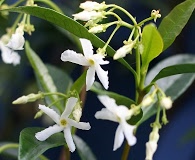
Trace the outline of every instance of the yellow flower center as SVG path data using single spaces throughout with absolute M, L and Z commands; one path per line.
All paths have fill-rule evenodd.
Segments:
M 60 122 L 61 125 L 65 127 L 67 125 L 67 121 L 65 119 L 61 119 Z
M 95 63 L 93 59 L 88 59 L 88 62 L 91 64 L 89 65 L 94 65 Z

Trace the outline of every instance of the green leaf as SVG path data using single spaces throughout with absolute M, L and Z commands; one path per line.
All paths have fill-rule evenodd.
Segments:
M 39 18 L 43 19 L 56 25 L 60 27 L 81 38 L 85 38 L 89 40 L 90 40 L 93 45 L 94 46 L 98 48 L 104 46 L 105 42 L 104 42 L 99 38 L 96 35 L 89 33 L 87 29 L 79 23 L 76 21 L 62 14 L 51 9 L 37 6 L 26 6 L 22 7 L 17 7 L 5 10 L 11 12 L 26 13 Z M 122 64 L 128 69 L 131 71 L 132 71 L 132 67 L 123 59 L 122 58 L 118 61 Z M 106 51 L 109 56 L 113 56 L 115 52 L 115 51 L 112 47 L 108 46 Z
M 0 7 L 4 1 L 5 0 L 0 0 Z
M 72 85 L 70 90 L 73 90 L 71 91 L 76 90 L 79 94 L 83 88 L 85 84 L 86 79 L 86 75 L 87 71 L 84 71 L 80 77 L 75 81 L 73 85 Z
M 64 139 L 64 137 L 62 133 L 57 133 L 48 138 L 47 140 L 42 142 L 37 140 L 35 137 L 35 133 L 36 133 L 42 130 L 44 128 L 26 128 L 21 131 L 19 141 L 19 152 L 18 159 L 21 160 L 35 160 L 47 150 L 51 148 L 57 147 L 60 146 L 65 145 L 66 143 Z
M 47 68 L 42 61 L 38 56 L 30 47 L 29 43 L 27 41 L 25 44 L 25 48 L 26 54 L 36 75 L 37 80 L 39 85 L 42 90 L 42 91 L 47 92 L 57 92 L 57 89 L 54 83 L 52 78 L 49 73 Z M 46 99 L 46 102 L 49 104 L 53 102 L 58 100 L 58 96 L 54 95 L 50 95 L 48 99 Z M 55 104 L 58 109 L 62 108 L 61 104 L 59 103 L 55 103 Z
M 132 105 L 130 104 L 135 104 L 135 102 L 131 99 L 122 95 L 112 92 L 104 90 L 101 85 L 100 83 L 96 82 L 94 82 L 94 83 L 90 90 L 98 94 L 99 95 L 106 95 L 116 100 L 116 103 L 119 105 L 123 105 L 129 107 Z
M 193 73 L 186 73 L 188 74 L 183 74 L 171 76 L 160 79 L 156 82 L 159 87 L 164 91 L 167 96 L 170 96 L 173 101 L 175 100 L 187 90 L 190 85 L 191 85 L 195 78 L 195 74 Z M 195 57 L 194 55 L 180 54 L 182 55 L 178 55 L 170 57 L 160 62 L 149 72 L 146 78 L 146 84 L 149 84 L 155 76 L 157 74 L 166 66 L 170 66 L 175 64 L 190 63 L 192 64 L 195 63 Z M 143 117 L 141 121 L 138 123 L 140 124 L 147 120 L 149 118 L 156 113 L 156 104 L 152 105 L 143 109 Z
M 143 29 L 142 37 L 142 41 L 143 47 L 144 47 L 143 52 L 141 56 L 142 58 L 142 64 L 144 69 L 147 69 L 148 66 L 151 61 L 155 58 L 162 52 L 163 46 L 163 41 L 155 25 L 151 23 L 151 24 L 146 25 Z
M 164 46 L 163 50 L 167 49 L 174 41 L 175 39 L 180 33 L 188 21 L 194 10 L 195 6 L 195 1 L 193 0 L 187 0 L 178 5 L 164 18 L 163 19 L 158 29 L 163 39 L 164 45 Z
M 195 73 L 195 64 L 178 64 L 180 65 L 175 65 L 164 68 L 158 73 L 152 81 L 153 82 L 157 81 L 159 79 L 170 76 L 178 74 L 189 73 Z
M 96 160 L 96 159 L 93 153 L 87 144 L 79 137 L 75 135 L 73 137 L 78 153 L 81 159 L 82 160 Z
M 51 76 L 56 87 L 58 92 L 64 93 L 70 89 L 70 85 L 71 87 L 73 82 L 72 80 L 68 74 L 61 69 L 57 67 L 50 64 L 46 64 L 46 66 L 48 70 L 48 71 Z

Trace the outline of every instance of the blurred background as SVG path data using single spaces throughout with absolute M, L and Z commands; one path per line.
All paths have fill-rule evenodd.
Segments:
M 21 60 L 21 64 L 15 67 L 11 65 L 4 64 L 0 58 L 0 141 L 18 142 L 20 132 L 23 128 L 36 126 L 41 126 L 48 127 L 39 119 L 34 120 L 34 116 L 38 110 L 37 106 L 39 102 L 24 104 L 26 105 L 12 105 L 12 101 L 23 95 L 31 93 L 37 93 L 38 89 L 36 85 L 36 80 L 32 69 L 24 52 L 20 50 Z M 159 146 L 154 156 L 154 160 L 195 160 L 195 83 L 193 83 L 185 93 L 184 95 L 174 102 L 174 107 L 168 111 L 168 117 L 169 123 L 160 130 L 160 135 Z M 68 63 L 65 63 L 60 60 L 60 55 L 64 50 L 69 49 L 78 50 L 72 40 L 58 28 L 50 23 L 34 17 L 31 18 L 36 30 L 31 36 L 24 37 L 30 42 L 32 48 L 36 51 L 44 62 L 55 65 L 71 75 L 73 80 L 79 77 L 82 70 L 80 66 Z M 92 127 L 90 131 L 86 131 L 78 130 L 77 134 L 86 141 L 96 156 L 98 160 L 105 160 L 109 159 L 116 160 L 120 159 L 123 147 L 114 152 L 112 151 L 115 131 L 118 124 L 108 121 L 95 120 L 94 114 L 103 107 L 97 99 L 95 93 L 91 92 L 87 92 L 87 97 L 83 113 L 82 120 L 90 122 Z M 118 1 L 112 0 L 106 0 L 106 4 L 115 3 L 127 9 L 138 21 L 148 17 L 152 9 L 159 9 L 163 18 L 168 14 L 173 7 L 182 2 L 182 0 L 161 0 L 157 1 L 151 0 L 146 1 L 144 0 L 122 0 Z M 153 66 L 163 59 L 170 56 L 185 53 L 195 54 L 195 14 L 193 14 L 188 23 L 171 47 L 158 57 L 154 61 L 150 67 Z M 117 62 L 112 61 L 108 68 L 109 72 L 110 83 L 109 90 L 129 97 L 134 99 L 134 82 L 132 74 L 127 71 Z M 145 144 L 148 140 L 149 133 L 151 132 L 150 123 L 154 122 L 154 116 L 141 125 L 137 132 L 136 136 L 138 140 L 136 145 L 131 148 L 129 160 L 144 160 L 145 156 Z M 54 0 L 66 14 L 71 17 L 72 13 L 77 13 L 79 10 L 78 5 L 84 1 L 74 0 Z M 115 50 L 122 46 L 122 42 L 128 33 L 125 29 L 120 29 L 112 40 L 110 44 Z M 5 33 L 5 28 L 11 26 L 17 13 L 10 13 L 8 18 L 0 17 L 0 36 Z M 55 154 L 62 149 L 60 148 L 50 150 L 45 154 L 52 160 L 56 160 L 56 156 L 61 157 Z M 103 34 L 98 34 L 105 42 L 109 35 L 109 31 Z M 75 151 L 71 158 L 75 160 L 79 159 Z M 131 65 L 135 65 L 134 59 L 128 59 Z M 6 3 L 11 4 L 15 1 L 7 0 Z M 12 158 L 4 157 L 0 158 L 8 160 Z M 157 19 L 157 27 L 161 20 Z

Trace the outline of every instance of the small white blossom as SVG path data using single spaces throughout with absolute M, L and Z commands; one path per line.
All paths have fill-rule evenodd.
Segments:
M 126 44 L 117 50 L 113 58 L 114 60 L 125 57 L 128 53 L 130 53 L 133 48 L 135 44 L 135 42 L 133 41 L 131 42 Z
M 170 109 L 172 106 L 172 102 L 171 97 L 163 97 L 160 101 L 160 105 L 165 108 L 168 109 Z
M 81 37 L 80 41 L 83 49 L 84 55 L 80 53 L 76 53 L 75 51 L 69 50 L 64 51 L 61 55 L 61 60 L 65 62 L 69 61 L 70 62 L 78 64 L 83 66 L 87 66 L 89 67 L 87 71 L 86 80 L 86 90 L 89 90 L 93 84 L 95 79 L 95 72 L 96 72 L 99 79 L 103 85 L 105 89 L 108 89 L 108 83 L 109 85 L 108 76 L 108 71 L 104 71 L 101 67 L 100 65 L 104 65 L 109 63 L 108 61 L 104 61 L 103 58 L 105 57 L 99 54 L 93 54 L 93 47 L 90 41 L 86 39 L 82 39 Z
M 105 2 L 99 3 L 91 1 L 87 1 L 83 3 L 81 3 L 79 7 L 87 11 L 97 10 L 101 10 L 106 8 L 106 6 Z
M 14 34 L 12 34 L 11 38 L 6 46 L 13 50 L 23 50 L 23 45 L 24 47 L 25 40 L 23 34 L 24 36 L 24 32 L 23 30 L 24 26 L 22 25 L 20 25 L 16 30 Z
M 89 11 L 83 10 L 85 11 L 80 12 L 76 14 L 73 14 L 74 18 L 74 20 L 78 20 L 87 21 L 91 20 L 102 19 L 103 15 L 104 16 L 103 12 Z
M 159 139 L 159 132 L 158 134 L 159 129 L 158 127 L 154 127 L 151 133 L 150 132 L 149 140 L 146 144 L 146 156 L 145 160 L 152 160 L 153 158 L 153 156 L 157 149 L 158 145 L 157 143 Z
M 93 27 L 88 30 L 89 33 L 99 33 L 107 31 L 106 30 L 106 26 L 105 26 L 101 24 L 99 25 L 97 25 Z
M 71 113 L 73 109 L 76 104 L 78 99 L 74 97 L 72 97 L 67 100 L 66 107 L 64 111 L 61 116 L 52 109 L 47 107 L 43 105 L 39 105 L 39 109 L 49 116 L 56 124 L 47 128 L 42 131 L 35 134 L 35 137 L 40 141 L 44 141 L 52 135 L 59 132 L 63 131 L 64 133 L 64 137 L 68 146 L 70 151 L 73 152 L 74 152 L 76 148 L 72 138 L 71 131 L 71 127 L 73 126 L 79 129 L 85 130 L 89 130 L 91 127 L 89 123 L 81 122 L 77 122 L 74 120 L 69 118 L 69 116 Z
M 5 46 L 5 45 L 0 39 L 0 45 L 1 55 L 3 62 L 9 64 L 13 64 L 14 66 L 20 64 L 20 59 L 21 59 L 20 55 L 16 52 Z
M 120 123 L 119 124 L 115 134 L 114 145 L 113 149 L 114 151 L 119 148 L 122 144 L 124 140 L 124 136 L 127 140 L 128 144 L 132 146 L 133 145 L 136 143 L 136 138 L 133 134 L 133 130 L 135 129 L 135 126 L 133 126 L 127 123 L 126 120 L 130 119 L 133 113 L 133 111 L 122 105 L 120 105 L 118 106 L 115 101 L 115 100 L 107 96 L 98 96 L 98 97 L 100 101 L 106 108 L 104 108 L 100 111 L 96 112 L 95 117 L 98 119 L 108 120 L 116 122 Z
M 151 17 L 154 18 L 154 22 L 156 22 L 157 18 L 161 18 L 161 14 L 159 12 L 161 11 L 157 10 L 152 10 L 151 13 Z

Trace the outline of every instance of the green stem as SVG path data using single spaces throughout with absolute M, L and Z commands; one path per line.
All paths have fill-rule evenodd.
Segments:
M 44 96 L 56 95 L 61 96 L 65 98 L 67 98 L 69 97 L 64 94 L 59 92 L 55 92 L 49 93 L 51 92 L 47 93 L 43 93 Z
M 11 144 L 6 144 L 0 147 L 0 153 L 8 149 L 14 148 L 18 148 L 19 146 L 19 144 L 15 143 L 9 143 Z
M 147 18 L 138 23 L 138 24 L 136 25 L 141 27 L 145 22 L 155 19 L 152 17 L 148 17 L 150 18 Z
M 45 4 L 49 6 L 56 11 L 63 14 L 63 12 L 56 4 L 49 0 L 35 0 L 35 2 L 40 2 Z
M 106 6 L 111 7 L 121 10 L 123 12 L 131 19 L 135 26 L 137 26 L 137 23 L 135 19 L 128 11 L 121 7 L 114 4 L 111 4 Z

